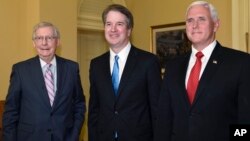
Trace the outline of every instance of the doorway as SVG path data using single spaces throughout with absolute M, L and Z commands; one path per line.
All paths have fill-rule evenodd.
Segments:
M 78 50 L 77 48 L 78 61 L 80 69 L 80 73 L 82 85 L 83 87 L 84 93 L 86 100 L 86 104 L 88 107 L 89 95 L 89 86 L 90 88 L 89 79 L 89 67 L 91 59 L 92 59 L 104 53 L 109 50 L 109 49 L 104 37 L 104 31 L 102 30 L 84 30 L 80 29 L 82 30 L 78 30 L 77 40 L 77 44 Z M 87 112 L 86 112 L 84 125 L 80 137 L 81 141 L 86 141 L 88 140 L 87 127 Z

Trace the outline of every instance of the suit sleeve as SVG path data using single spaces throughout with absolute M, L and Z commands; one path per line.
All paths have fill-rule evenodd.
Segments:
M 19 74 L 15 66 L 15 64 L 12 68 L 12 70 L 10 78 L 10 83 L 6 99 L 5 104 L 5 109 L 3 115 L 3 140 L 6 141 L 16 141 L 17 139 L 17 125 L 19 121 L 19 115 L 21 92 L 21 87 Z
M 155 132 L 154 141 L 169 141 L 171 140 L 172 124 L 172 118 L 171 103 L 168 85 L 168 79 L 165 74 L 161 88 L 161 90 L 158 105 L 157 115 L 157 119 L 156 123 Z
M 149 95 L 150 107 L 152 120 L 153 124 L 153 129 L 155 126 L 157 110 L 158 101 L 160 90 L 161 82 L 162 80 L 161 75 L 160 64 L 156 56 L 154 56 L 152 62 L 150 63 L 149 70 L 147 74 L 147 78 L 148 88 Z
M 244 63 L 242 61 L 243 66 L 242 64 L 242 71 L 240 75 L 239 85 L 238 90 L 238 123 L 241 124 L 250 124 L 250 89 L 250 57 L 248 54 L 247 58 Z
M 79 135 L 81 131 L 84 120 L 85 113 L 86 111 L 85 98 L 84 96 L 82 87 L 79 72 L 79 67 L 77 63 L 75 70 L 74 68 L 74 72 L 75 82 L 74 93 L 74 100 L 73 104 L 74 110 L 74 129 L 72 131 L 71 135 L 71 139 L 68 140 L 70 141 L 78 141 L 79 139 Z
M 90 93 L 89 106 L 88 123 L 88 135 L 89 141 L 97 141 L 98 136 L 97 131 L 97 125 L 99 110 L 99 105 L 98 98 L 95 86 L 94 71 L 93 67 L 94 67 L 93 63 L 91 60 L 89 76 L 90 84 Z

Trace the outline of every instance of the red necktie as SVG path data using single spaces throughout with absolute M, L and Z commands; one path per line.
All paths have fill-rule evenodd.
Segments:
M 190 73 L 190 74 L 187 85 L 187 90 L 188 96 L 190 103 L 191 105 L 194 99 L 197 88 L 199 81 L 200 72 L 202 64 L 201 59 L 204 56 L 202 52 L 197 52 L 196 55 L 196 60 L 195 64 L 192 69 Z

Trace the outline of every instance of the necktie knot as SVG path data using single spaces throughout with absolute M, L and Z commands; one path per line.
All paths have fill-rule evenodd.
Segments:
M 46 65 L 46 71 L 51 71 L 52 66 L 53 65 L 49 63 L 47 64 Z
M 52 69 L 51 71 L 52 65 L 53 64 L 46 64 L 47 68 L 46 66 L 46 70 L 45 74 L 46 74 L 48 73 L 52 75 Z
M 196 55 L 197 59 L 201 59 L 204 55 L 203 53 L 199 51 L 199 52 L 196 53 Z
M 115 55 L 115 61 L 118 61 L 119 57 L 118 55 Z

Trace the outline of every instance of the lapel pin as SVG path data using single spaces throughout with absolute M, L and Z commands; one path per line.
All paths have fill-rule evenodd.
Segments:
M 216 64 L 217 64 L 217 60 L 213 60 L 213 63 Z

